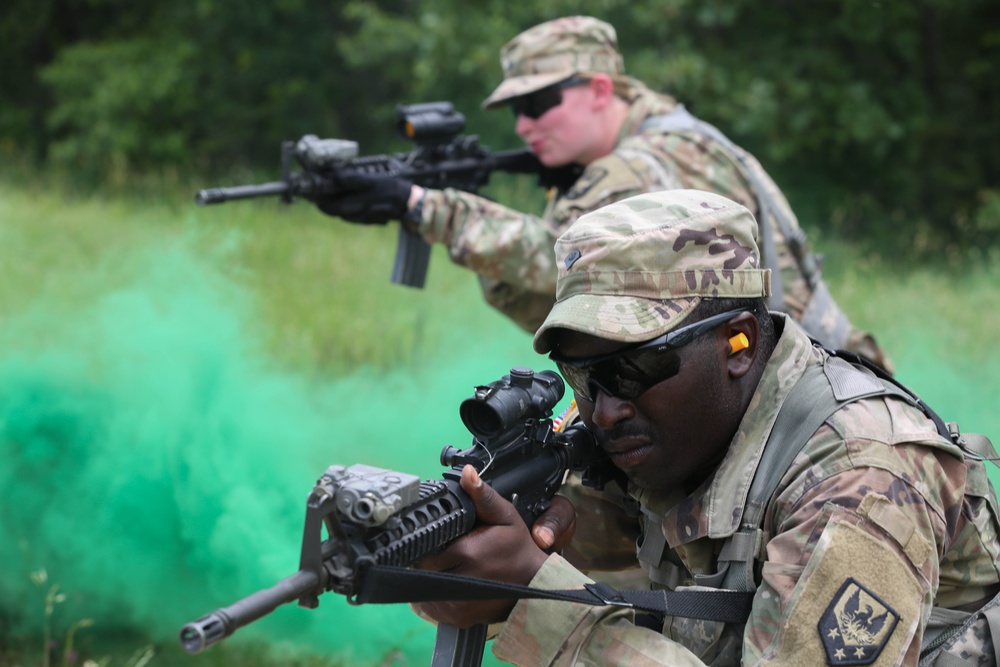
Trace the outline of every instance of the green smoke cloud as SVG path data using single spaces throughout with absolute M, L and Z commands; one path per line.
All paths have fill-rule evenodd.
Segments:
M 442 342 L 419 367 L 386 372 L 363 368 L 347 377 L 318 381 L 295 376 L 270 366 L 252 336 L 253 307 L 236 289 L 178 247 L 151 255 L 148 275 L 68 317 L 52 304 L 39 303 L 33 311 L 5 324 L 0 362 L 0 562 L 0 606 L 16 635 L 40 633 L 42 596 L 28 575 L 42 568 L 69 598 L 58 610 L 63 623 L 87 616 L 98 622 L 94 629 L 135 628 L 160 641 L 174 641 L 181 624 L 293 574 L 297 567 L 306 497 L 317 477 L 331 464 L 364 462 L 430 477 L 440 476 L 439 451 L 444 444 L 466 447 L 470 437 L 458 418 L 458 405 L 476 386 L 499 378 L 513 365 L 538 363 L 526 336 L 514 333 L 458 347 L 458 340 Z M 351 607 L 336 595 L 326 595 L 315 612 L 290 606 L 237 633 L 230 642 L 249 637 L 342 654 L 361 662 L 375 662 L 396 648 L 413 664 L 426 663 L 433 645 L 434 631 L 404 605 Z

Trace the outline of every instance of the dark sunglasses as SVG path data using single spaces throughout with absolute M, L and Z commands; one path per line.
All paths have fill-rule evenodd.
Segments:
M 579 399 L 594 401 L 597 389 L 608 395 L 629 401 L 635 400 L 654 385 L 676 375 L 680 368 L 680 358 L 676 351 L 746 309 L 738 309 L 719 314 L 680 328 L 648 341 L 640 343 L 612 353 L 586 359 L 564 359 L 554 352 L 548 355 Z
M 536 120 L 548 111 L 562 103 L 562 89 L 588 83 L 591 79 L 574 76 L 531 93 L 513 98 L 508 102 L 515 116 L 524 115 L 532 119 Z

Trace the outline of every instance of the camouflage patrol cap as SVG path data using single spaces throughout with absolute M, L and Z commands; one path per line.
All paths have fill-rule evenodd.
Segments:
M 624 74 L 623 60 L 617 50 L 617 35 L 612 26 L 595 18 L 583 16 L 573 16 L 552 20 L 529 29 L 509 41 L 501 50 L 501 63 L 505 79 L 482 104 L 483 108 L 492 109 L 502 105 L 512 98 L 539 90 L 577 74 L 601 73 L 616 76 Z
M 610 204 L 580 217 L 556 242 L 555 251 L 559 271 L 555 304 L 534 338 L 534 349 L 541 354 L 552 350 L 552 329 L 569 329 L 605 339 L 629 343 L 650 340 L 679 326 L 703 298 L 758 298 L 770 295 L 770 270 L 760 268 L 756 221 L 747 208 L 716 194 L 695 190 L 669 190 L 642 194 Z

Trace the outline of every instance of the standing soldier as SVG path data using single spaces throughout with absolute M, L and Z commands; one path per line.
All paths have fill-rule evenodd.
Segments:
M 554 302 L 556 269 L 553 247 L 556 238 L 584 213 L 637 194 L 668 189 L 695 189 L 719 193 L 748 207 L 762 223 L 762 260 L 773 270 L 770 308 L 790 314 L 814 337 L 830 347 L 850 349 L 891 371 L 891 363 L 870 334 L 854 328 L 831 296 L 786 199 L 756 159 L 729 141 L 718 129 L 695 118 L 671 97 L 654 93 L 639 81 L 625 75 L 614 27 L 596 18 L 577 16 L 548 21 L 519 34 L 501 49 L 504 80 L 482 104 L 486 109 L 510 108 L 516 119 L 515 130 L 546 167 L 583 166 L 580 177 L 570 187 L 555 193 L 541 219 L 476 195 L 452 189 L 428 190 L 396 178 L 373 178 L 357 183 L 357 192 L 318 203 L 330 215 L 367 223 L 400 219 L 430 243 L 445 243 L 453 261 L 479 274 L 485 299 L 529 333 L 541 324 Z M 365 204 L 379 202 L 374 216 Z

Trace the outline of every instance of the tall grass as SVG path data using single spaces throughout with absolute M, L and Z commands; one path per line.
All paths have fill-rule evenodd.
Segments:
M 0 488 L 11 494 L 0 508 L 0 597 L 25 614 L 0 618 L 0 666 L 18 664 L 15 654 L 30 656 L 44 617 L 58 639 L 80 618 L 93 618 L 94 626 L 76 630 L 74 652 L 97 659 L 112 655 L 112 637 L 126 631 L 128 647 L 116 665 L 147 643 L 156 649 L 152 664 L 193 664 L 175 645 L 180 624 L 292 573 L 297 564 L 303 501 L 317 475 L 332 463 L 364 462 L 435 477 L 439 449 L 469 438 L 456 417 L 460 400 L 515 365 L 548 366 L 530 350 L 530 337 L 483 304 L 474 277 L 451 264 L 442 248 L 435 249 L 426 290 L 389 285 L 396 228 L 342 225 L 302 203 L 287 208 L 269 200 L 198 209 L 186 187 L 153 197 L 106 198 L 0 180 L 0 425 Z M 1000 324 L 1000 261 L 911 265 L 893 256 L 817 233 L 831 289 L 856 323 L 875 332 L 896 362 L 898 374 L 946 418 L 1000 438 L 1000 358 L 995 343 Z M 426 664 L 434 634 L 403 607 L 355 608 L 324 598 L 319 610 L 282 609 L 196 660 L 210 662 L 329 664 L 309 653 L 343 664 Z M 44 566 L 67 598 L 46 617 L 28 575 Z M 510 190 L 498 198 L 521 201 L 534 195 Z M 287 658 L 289 646 L 307 650 L 306 657 Z
M 24 615 L 0 620 L 1 645 L 28 652 L 43 631 L 27 575 L 45 566 L 67 598 L 51 621 L 57 638 L 79 617 L 95 620 L 76 640 L 79 655 L 108 655 L 107 641 L 129 627 L 156 648 L 156 663 L 191 664 L 176 646 L 176 632 L 183 623 L 287 576 L 297 568 L 303 502 L 317 476 L 330 464 L 363 462 L 439 477 L 438 453 L 445 444 L 464 446 L 470 437 L 457 418 L 458 405 L 477 385 L 496 379 L 514 365 L 539 366 L 526 334 L 481 305 L 475 282 L 436 250 L 425 291 L 389 285 L 396 230 L 341 225 L 303 204 L 288 208 L 271 201 L 198 209 L 187 191 L 159 200 L 107 199 L 0 185 L 0 314 L 0 429 L 0 485 L 7 495 L 0 509 L 0 598 Z M 279 651 L 291 645 L 350 664 L 424 664 L 433 644 L 433 629 L 402 606 L 350 608 L 340 599 L 326 599 L 315 613 L 287 607 L 242 632 L 204 659 L 244 650 L 260 665 L 262 643 Z M 51 489 L 56 483 L 67 505 L 53 512 Z M 64 548 L 66 535 L 73 535 L 73 553 Z
M 0 250 L 6 279 L 0 283 L 0 306 L 8 318 L 32 308 L 37 303 L 58 304 L 71 319 L 109 291 L 133 283 L 159 254 L 181 247 L 249 297 L 255 313 L 245 324 L 277 360 L 299 369 L 338 374 L 366 364 L 384 368 L 413 362 L 458 322 L 505 330 L 513 326 L 479 305 L 475 281 L 448 261 L 443 248 L 435 249 L 425 290 L 402 288 L 389 284 L 397 232 L 395 227 L 345 225 L 319 213 L 306 203 L 286 207 L 273 199 L 201 208 L 194 206 L 192 192 L 176 191 L 168 198 L 150 202 L 93 197 L 64 199 L 58 194 L 0 186 Z M 184 276 L 177 276 L 178 288 L 183 286 Z

